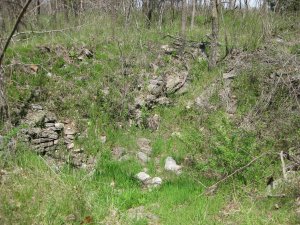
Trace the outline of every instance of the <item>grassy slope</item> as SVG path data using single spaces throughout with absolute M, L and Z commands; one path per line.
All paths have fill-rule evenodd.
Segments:
M 191 91 L 187 94 L 178 98 L 174 106 L 157 108 L 153 111 L 161 115 L 162 121 L 159 131 L 153 133 L 145 129 L 130 128 L 118 129 L 115 125 L 115 121 L 123 121 L 128 109 L 120 108 L 118 100 L 123 93 L 119 89 L 126 84 L 132 82 L 142 73 L 149 70 L 148 66 L 157 56 L 156 50 L 161 44 L 170 42 L 154 29 L 147 30 L 142 27 L 126 30 L 120 25 L 112 29 L 110 22 L 102 18 L 101 27 L 93 24 L 81 28 L 79 32 L 69 32 L 38 37 L 14 44 L 7 54 L 7 65 L 14 58 L 25 64 L 39 64 L 42 69 L 35 75 L 26 74 L 17 68 L 11 72 L 11 79 L 8 85 L 9 99 L 12 103 L 12 108 L 25 101 L 34 87 L 42 87 L 46 94 L 42 98 L 47 99 L 47 107 L 56 112 L 62 118 L 72 117 L 82 129 L 88 127 L 88 138 L 77 142 L 88 152 L 97 155 L 98 161 L 95 174 L 89 176 L 85 172 L 66 168 L 59 174 L 54 173 L 45 163 L 42 158 L 32 153 L 24 146 L 20 145 L 16 156 L 0 158 L 7 171 L 14 171 L 5 185 L 0 185 L 0 220 L 5 224 L 79 224 L 87 216 L 91 216 L 96 224 L 105 219 L 113 224 L 118 221 L 122 224 L 147 224 L 146 220 L 132 221 L 126 217 L 126 211 L 131 208 L 143 205 L 150 211 L 160 217 L 161 224 L 290 224 L 296 222 L 292 199 L 268 199 L 262 197 L 267 175 L 280 173 L 279 161 L 263 159 L 248 169 L 243 174 L 230 179 L 220 187 L 214 196 L 203 196 L 203 185 L 208 186 L 216 181 L 214 174 L 227 174 L 250 161 L 254 157 L 276 146 L 276 140 L 260 140 L 255 132 L 248 132 L 238 128 L 234 122 L 229 119 L 221 108 L 211 113 L 185 109 L 186 102 L 196 97 L 217 78 L 221 77 L 226 65 L 222 65 L 214 71 L 207 71 L 205 63 L 195 62 L 191 69 L 193 80 Z M 110 147 L 118 145 L 135 150 L 137 137 L 147 137 L 153 141 L 154 155 L 147 166 L 151 175 L 163 176 L 164 183 L 161 188 L 149 192 L 142 190 L 139 183 L 132 177 L 143 168 L 134 159 L 127 162 L 114 162 L 110 157 Z M 264 45 L 262 24 L 258 15 L 254 14 L 245 16 L 224 14 L 225 26 L 221 31 L 221 43 L 225 29 L 229 36 L 230 44 L 236 48 L 252 51 Z M 253 64 L 253 68 L 235 82 L 239 103 L 238 111 L 242 116 L 252 107 L 257 99 L 256 90 L 247 80 L 248 74 L 254 71 L 264 76 L 265 70 Z M 66 46 L 71 56 L 79 46 L 86 45 L 95 52 L 95 57 L 82 62 L 66 63 L 64 59 L 53 54 L 41 54 L 36 46 Z M 176 176 L 162 171 L 165 157 L 172 155 L 181 164 L 187 155 L 197 162 L 192 166 L 186 166 L 182 176 Z M 295 39 L 295 32 L 290 32 L 283 18 L 273 18 L 272 28 L 289 40 Z M 199 17 L 197 21 L 199 26 L 187 35 L 192 39 L 199 39 L 209 32 L 209 24 L 204 25 L 204 18 Z M 133 65 L 134 78 L 119 76 L 121 70 L 120 55 L 124 55 Z M 110 86 L 111 92 L 110 99 L 102 101 L 99 90 L 106 86 Z M 179 26 L 175 24 L 164 28 L 163 33 L 177 34 Z M 102 145 L 99 139 L 101 132 L 108 136 L 108 143 Z M 182 135 L 181 139 L 170 136 L 173 131 L 180 131 Z M 67 216 L 71 214 L 75 215 L 76 221 L 68 222 Z M 46 76 L 49 71 L 56 76 L 50 78 Z M 75 79 L 79 77 L 85 77 L 87 81 Z M 129 93 L 124 102 L 132 97 Z M 275 204 L 280 206 L 279 210 L 275 210 Z M 116 217 L 112 215 L 113 211 L 117 211 Z

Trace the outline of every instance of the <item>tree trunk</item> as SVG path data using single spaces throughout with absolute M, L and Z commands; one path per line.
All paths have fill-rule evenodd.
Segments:
M 8 118 L 8 104 L 7 104 L 5 88 L 4 81 L 4 74 L 2 70 L 0 68 L 0 124 L 2 124 L 6 122 Z
M 0 55 L 0 123 L 7 122 L 5 121 L 9 118 L 8 115 L 8 104 L 7 104 L 5 88 L 4 75 L 3 71 L 1 69 L 1 65 L 2 65 L 5 53 L 11 41 L 13 36 L 16 31 L 19 24 L 32 0 L 28 0 L 27 2 L 22 9 L 13 28 L 13 29 L 8 38 L 6 42 Z
M 192 12 L 191 25 L 191 29 L 193 29 L 194 25 L 195 16 L 196 10 L 196 0 L 192 0 L 193 2 L 192 3 L 193 9 L 192 7 Z
M 213 69 L 217 64 L 218 43 L 219 26 L 218 19 L 218 0 L 212 0 L 211 3 L 211 7 L 212 13 L 211 11 L 212 19 L 212 30 L 211 51 L 209 59 L 209 69 Z
M 164 13 L 165 1 L 163 0 L 160 1 L 159 10 L 159 27 L 160 31 L 162 29 L 163 17 Z
M 181 35 L 184 39 L 186 34 L 186 29 L 187 13 L 187 0 L 182 0 L 182 14 L 181 29 Z

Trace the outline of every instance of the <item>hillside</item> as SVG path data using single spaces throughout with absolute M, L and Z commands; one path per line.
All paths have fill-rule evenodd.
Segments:
M 47 24 L 47 17 L 43 18 L 49 32 L 29 32 L 17 33 L 7 51 L 3 66 L 11 123 L 3 125 L 0 140 L 0 224 L 300 224 L 300 178 L 298 170 L 300 166 L 300 31 L 299 14 L 263 13 L 257 10 L 229 10 L 224 12 L 220 25 L 218 60 L 217 66 L 211 70 L 208 66 L 208 58 L 211 52 L 211 23 L 203 10 L 195 18 L 195 28 L 186 30 L 186 37 L 180 36 L 180 17 L 162 26 L 145 26 L 139 14 L 134 14 L 134 19 L 124 27 L 123 17 L 95 16 L 87 15 L 81 18 L 80 25 L 71 20 L 65 23 Z

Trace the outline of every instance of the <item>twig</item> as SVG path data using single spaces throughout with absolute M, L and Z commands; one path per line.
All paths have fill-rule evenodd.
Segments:
M 24 7 L 23 8 L 19 15 L 12 31 L 8 38 L 2 51 L 0 57 L 0 65 L 2 65 L 2 62 L 6 51 L 10 43 L 12 38 L 13 38 L 13 36 L 16 31 L 18 26 L 21 21 L 21 20 L 23 17 L 28 7 L 32 1 L 33 0 L 28 0 Z
M 259 159 L 266 155 L 268 153 L 266 152 L 264 153 L 259 156 L 255 158 L 245 165 L 239 168 L 232 173 L 220 180 L 214 184 L 207 188 L 208 192 L 213 191 L 216 189 L 219 184 L 225 181 L 229 178 L 242 171 L 251 165 Z

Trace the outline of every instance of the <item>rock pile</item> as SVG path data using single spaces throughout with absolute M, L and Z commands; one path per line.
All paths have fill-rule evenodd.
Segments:
M 49 152 L 55 151 L 57 146 L 59 143 L 59 139 L 62 133 L 64 127 L 63 123 L 58 122 L 56 116 L 52 113 L 46 111 L 39 105 L 32 105 L 31 108 L 26 116 L 22 122 L 30 127 L 27 129 L 23 129 L 23 136 L 26 141 L 30 143 L 35 151 L 43 155 Z
M 185 93 L 188 89 L 188 71 L 181 71 L 179 72 L 172 72 L 166 73 L 162 76 L 154 77 L 150 79 L 146 90 L 142 91 L 135 99 L 134 103 L 130 110 L 131 115 L 137 125 L 140 126 L 143 124 L 142 115 L 142 108 L 151 109 L 158 105 L 169 105 L 172 101 L 168 98 L 172 94 L 181 94 Z M 151 129 L 154 130 L 158 128 L 157 122 L 159 122 L 159 119 L 155 118 L 155 124 L 153 118 L 148 121 L 148 126 L 151 126 Z
M 159 177 L 157 177 L 151 178 L 151 176 L 145 172 L 139 172 L 135 177 L 144 185 L 148 188 L 151 188 L 160 186 L 162 183 L 162 179 Z

